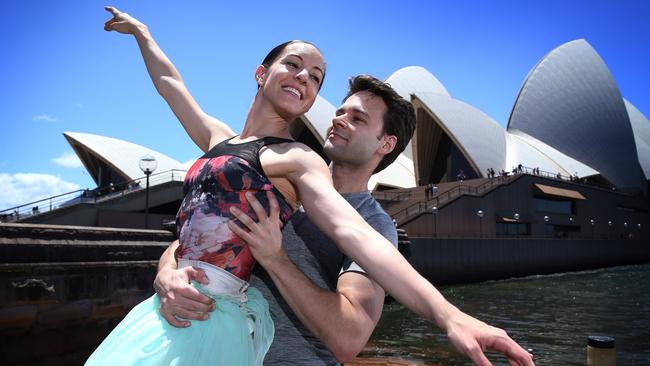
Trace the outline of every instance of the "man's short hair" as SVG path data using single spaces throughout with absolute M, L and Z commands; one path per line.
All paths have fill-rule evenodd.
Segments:
M 401 97 L 389 84 L 382 81 L 369 75 L 359 75 L 349 79 L 349 89 L 347 94 L 343 101 L 344 102 L 352 95 L 359 92 L 366 91 L 381 98 L 387 107 L 387 110 L 384 116 L 382 134 L 397 136 L 397 142 L 395 148 L 389 154 L 385 155 L 373 172 L 375 174 L 381 171 L 393 162 L 406 147 L 413 135 L 416 125 L 416 121 L 414 109 L 410 102 Z

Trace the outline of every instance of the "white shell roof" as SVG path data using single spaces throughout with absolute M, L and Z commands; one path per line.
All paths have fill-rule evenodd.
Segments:
M 646 180 L 650 179 L 650 123 L 646 117 L 631 103 L 624 99 L 626 110 L 627 108 L 627 113 L 630 117 L 630 123 L 634 132 L 634 141 L 636 145 L 636 150 L 642 170 Z
M 605 63 L 591 46 L 584 40 L 580 39 L 564 44 L 553 50 L 542 59 L 530 73 L 519 94 L 508 123 L 508 130 L 520 130 L 569 156 L 586 164 L 599 171 L 608 180 L 621 188 L 639 188 L 642 182 L 638 165 L 638 159 L 628 115 L 619 90 Z
M 414 170 L 414 165 L 411 159 L 402 154 L 401 153 L 393 163 L 380 172 L 370 177 L 368 184 L 368 189 L 373 190 L 379 184 L 402 188 L 408 188 L 416 186 Z
M 186 171 L 190 169 L 191 167 L 198 159 L 192 159 L 185 162 L 181 163 L 177 169 Z
M 314 103 L 308 112 L 304 114 L 303 119 L 306 123 L 305 124 L 311 131 L 313 135 L 317 137 L 321 143 L 324 143 L 326 136 L 326 131 L 331 124 L 336 112 L 336 108 L 327 100 L 319 95 L 317 97 Z
M 385 80 L 386 83 L 390 84 L 392 88 L 406 100 L 410 100 L 410 95 L 412 94 L 424 92 L 425 93 L 432 93 L 445 95 L 451 97 L 449 93 L 442 83 L 432 74 L 424 68 L 419 66 L 410 66 L 399 69 Z
M 450 97 L 450 95 L 445 87 L 436 77 L 423 67 L 417 66 L 410 66 L 399 69 L 385 80 L 396 92 L 406 100 L 411 101 L 411 95 L 419 93 L 428 93 L 441 94 Z M 406 156 L 413 161 L 413 148 L 410 141 L 402 154 Z
M 144 173 L 139 169 L 139 159 L 146 154 L 150 154 L 156 158 L 157 162 L 157 167 L 154 173 L 168 171 L 174 169 L 179 169 L 181 163 L 161 153 L 137 144 L 114 138 L 85 133 L 71 132 L 65 132 L 64 135 L 68 140 L 71 145 L 82 148 L 92 155 L 101 160 L 128 179 L 135 179 L 143 177 Z M 84 156 L 78 154 L 83 163 Z M 85 161 L 84 166 L 88 166 Z
M 557 150 L 534 138 L 520 131 L 514 131 L 507 133 L 508 153 L 505 169 L 507 170 L 519 164 L 531 168 L 538 168 L 542 171 L 548 172 L 553 174 L 560 173 L 566 176 L 572 176 L 576 174 L 580 177 L 586 177 L 599 174 L 596 170 L 569 157 Z
M 483 112 L 472 106 L 461 101 L 441 94 L 425 93 L 416 93 L 416 96 L 441 123 L 441 127 L 461 150 L 469 162 L 475 166 L 479 174 L 484 175 L 488 168 L 498 169 L 505 166 L 506 158 L 506 149 L 505 130 L 494 120 Z

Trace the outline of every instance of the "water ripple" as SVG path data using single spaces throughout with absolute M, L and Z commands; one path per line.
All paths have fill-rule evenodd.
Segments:
M 650 365 L 650 264 L 542 276 L 532 276 L 523 278 L 464 285 L 442 287 L 441 292 L 454 304 L 466 312 L 490 324 L 506 329 L 509 335 L 525 348 L 534 350 L 537 365 L 584 365 L 586 361 L 586 338 L 590 335 L 608 335 L 616 338 L 617 360 L 619 365 Z M 468 365 L 472 364 L 451 349 L 446 341 L 446 336 L 425 321 L 415 316 L 399 304 L 394 303 L 386 306 L 379 324 L 365 352 L 375 349 L 389 349 L 394 354 L 413 359 L 438 363 L 444 365 Z M 496 355 L 489 355 L 495 365 L 506 365 L 505 360 Z

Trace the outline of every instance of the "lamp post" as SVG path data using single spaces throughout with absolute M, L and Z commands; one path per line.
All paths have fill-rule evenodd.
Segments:
M 434 237 L 437 237 L 437 218 L 438 210 L 437 206 L 433 206 L 431 210 L 434 220 Z
M 623 223 L 624 229 L 624 238 L 627 239 L 628 237 L 627 231 L 628 225 L 628 223 L 626 222 Z
M 157 162 L 155 158 L 150 154 L 146 154 L 140 159 L 139 164 L 140 168 L 146 176 L 146 189 L 145 212 L 145 229 L 148 229 L 148 221 L 149 199 L 149 177 L 157 167 Z
M 609 220 L 608 223 L 608 239 L 611 239 L 611 232 L 612 224 L 613 224 L 611 220 Z
M 513 217 L 515 221 L 515 236 L 517 239 L 519 232 L 519 225 L 518 227 L 520 215 L 518 213 L 514 213 Z
M 549 216 L 545 215 L 543 218 L 545 225 L 544 223 L 545 229 L 545 236 L 548 237 L 549 237 L 548 230 L 548 223 L 550 220 Z
M 476 214 L 479 219 L 480 236 L 482 239 L 482 219 L 484 215 L 484 212 L 482 210 L 478 210 Z
M 594 233 L 595 221 L 594 219 L 590 219 L 591 230 L 592 234 L 592 241 L 594 238 Z

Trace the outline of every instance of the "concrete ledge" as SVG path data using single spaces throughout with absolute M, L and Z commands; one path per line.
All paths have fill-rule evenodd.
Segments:
M 108 228 L 77 226 L 12 223 L 0 223 L 0 243 L 24 243 L 28 242 L 41 244 L 54 243 L 60 244 L 69 243 L 77 243 L 81 241 L 127 242 L 165 242 L 169 243 L 175 239 L 174 234 L 168 231 L 162 230 L 129 229 L 119 228 Z

